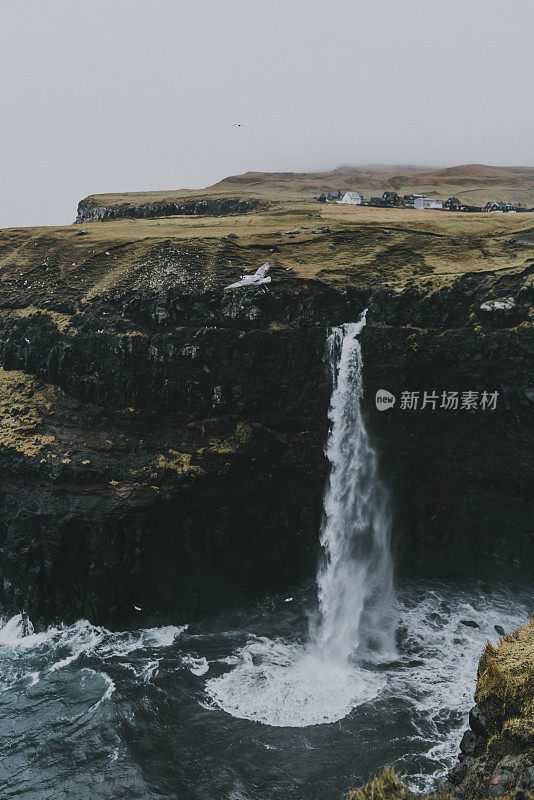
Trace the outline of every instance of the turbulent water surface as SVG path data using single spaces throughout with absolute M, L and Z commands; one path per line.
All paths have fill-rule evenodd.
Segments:
M 361 415 L 362 365 L 358 335 L 366 321 L 364 314 L 359 322 L 332 329 L 326 347 L 334 385 L 328 418 L 332 424 L 325 452 L 331 465 L 320 538 L 323 554 L 316 585 L 191 624 L 113 633 L 84 621 L 39 633 L 20 615 L 6 622 L 0 630 L 0 797 L 34 800 L 142 799 L 192 800 L 210 797 L 232 800 L 326 800 L 339 797 L 382 766 L 392 763 L 419 788 L 429 788 L 454 760 L 473 695 L 477 661 L 487 639 L 496 640 L 495 624 L 510 631 L 527 619 L 534 596 L 518 589 L 415 581 L 400 583 L 395 594 L 389 545 L 390 519 L 386 492 L 379 482 L 376 458 Z
M 10 620 L 0 631 L 0 797 L 39 800 L 103 798 L 159 798 L 174 799 L 215 797 L 237 800 L 341 798 L 344 792 L 380 766 L 393 762 L 419 786 L 426 786 L 454 760 L 473 694 L 477 660 L 486 641 L 499 639 L 492 626 L 499 624 L 509 631 L 525 620 L 534 601 L 532 593 L 493 588 L 490 594 L 472 585 L 413 582 L 400 583 L 397 593 L 397 655 L 393 662 L 361 665 L 354 673 L 333 669 L 319 686 L 313 671 L 301 670 L 302 694 L 292 719 L 279 720 L 280 697 L 285 691 L 280 679 L 293 649 L 300 655 L 308 640 L 308 607 L 314 601 L 315 587 L 295 593 L 291 601 L 281 596 L 192 625 L 112 633 L 84 622 L 25 636 L 20 616 Z M 338 721 L 306 726 L 305 706 L 323 709 L 326 721 L 335 707 Z M 259 681 L 265 684 L 261 714 L 257 712 L 254 695 Z M 475 620 L 481 628 L 466 627 L 460 620 Z M 238 674 L 240 681 L 225 681 L 225 676 Z

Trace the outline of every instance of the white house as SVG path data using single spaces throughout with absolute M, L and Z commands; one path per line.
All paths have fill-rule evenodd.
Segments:
M 443 205 L 442 201 L 441 201 L 423 196 L 424 197 L 418 197 L 416 196 L 414 200 L 414 209 L 442 209 Z
M 344 193 L 342 199 L 338 202 L 349 204 L 362 204 L 363 200 L 363 196 L 362 193 L 355 191 L 348 191 Z

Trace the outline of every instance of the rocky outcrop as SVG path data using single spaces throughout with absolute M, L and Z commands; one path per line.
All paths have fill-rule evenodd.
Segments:
M 518 799 L 534 796 L 534 615 L 530 622 L 509 636 L 502 637 L 497 648 L 487 645 L 479 664 L 475 697 L 477 704 L 471 711 L 469 717 L 469 729 L 462 738 L 458 763 L 451 770 L 447 781 L 441 788 L 441 794 L 450 794 L 456 798 L 499 798 L 512 795 Z
M 413 285 L 402 289 L 350 284 L 335 287 L 276 268 L 267 292 L 256 286 L 228 292 L 224 288 L 246 263 L 242 248 L 230 241 L 207 244 L 154 240 L 89 254 L 81 270 L 44 242 L 35 251 L 49 254 L 25 266 L 19 249 L 4 272 L 0 300 L 0 404 L 4 423 L 0 435 L 0 573 L 3 578 L 2 608 L 7 611 L 24 607 L 34 621 L 86 617 L 110 625 L 205 610 L 239 597 L 284 586 L 314 574 L 326 465 L 324 454 L 330 386 L 323 359 L 327 326 L 354 319 L 368 306 L 368 323 L 362 335 L 366 392 L 365 412 L 380 453 L 382 472 L 393 492 L 398 569 L 458 574 L 472 570 L 529 571 L 534 551 L 525 533 L 532 490 L 528 465 L 532 450 L 532 390 L 527 367 L 532 357 L 531 276 L 527 270 L 503 279 L 491 274 L 464 277 L 435 291 Z M 410 411 L 400 407 L 402 392 L 449 391 L 499 392 L 496 410 L 427 408 Z M 378 411 L 373 400 L 377 389 L 387 389 L 398 398 L 392 410 Z M 500 297 L 513 297 L 512 310 L 487 312 L 480 306 Z
M 254 198 L 224 197 L 212 197 L 196 199 L 173 201 L 160 201 L 135 205 L 130 203 L 125 203 L 105 205 L 89 197 L 80 201 L 78 205 L 76 223 L 92 221 L 107 221 L 127 218 L 138 219 L 165 217 L 180 215 L 211 215 L 216 216 L 245 213 L 268 207 L 266 201 Z
M 501 639 L 497 648 L 488 643 L 479 663 L 475 696 L 477 703 L 469 712 L 469 728 L 462 737 L 458 762 L 450 771 L 446 780 L 429 795 L 415 794 L 390 767 L 349 794 L 346 800 L 415 800 L 419 797 L 423 800 L 482 800 L 506 797 L 515 800 L 532 800 L 534 792 L 534 617 L 514 633 Z

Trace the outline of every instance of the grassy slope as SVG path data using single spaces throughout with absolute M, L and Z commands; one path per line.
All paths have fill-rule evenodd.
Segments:
M 333 204 L 323 205 L 301 199 L 274 202 L 269 211 L 223 217 L 179 217 L 87 223 L 81 226 L 0 230 L 0 274 L 4 306 L 33 306 L 52 308 L 58 293 L 77 302 L 89 299 L 115 284 L 133 267 L 143 261 L 158 244 L 163 242 L 200 248 L 206 256 L 212 286 L 223 286 L 235 279 L 247 268 L 255 268 L 267 259 L 271 259 L 273 280 L 282 281 L 289 277 L 312 278 L 337 286 L 349 283 L 365 285 L 383 283 L 401 287 L 409 280 L 437 286 L 465 272 L 499 270 L 499 274 L 524 268 L 534 255 L 531 247 L 506 241 L 512 236 L 534 229 L 534 214 L 509 215 L 461 214 L 443 212 L 391 210 Z M 331 233 L 313 233 L 314 228 L 327 224 Z M 222 237 L 231 232 L 238 233 L 238 239 L 222 241 Z M 285 232 L 299 227 L 300 232 L 292 238 Z
M 499 200 L 520 203 L 527 207 L 534 205 L 534 168 L 522 167 L 491 167 L 483 165 L 463 165 L 444 169 L 434 169 L 395 167 L 378 169 L 346 167 L 324 173 L 248 173 L 227 178 L 210 188 L 218 190 L 252 191 L 258 193 L 269 191 L 274 194 L 315 195 L 321 192 L 338 189 L 357 189 L 367 197 L 373 194 L 381 194 L 384 190 L 397 191 L 400 195 L 421 192 L 443 199 L 453 196 L 459 197 L 463 202 L 474 205 L 484 204 L 489 200 Z
M 510 743 L 518 745 L 534 745 L 534 614 L 529 622 L 512 634 L 501 639 L 497 648 L 488 643 L 479 664 L 475 699 L 483 712 L 494 735 L 488 742 L 488 751 L 498 753 Z

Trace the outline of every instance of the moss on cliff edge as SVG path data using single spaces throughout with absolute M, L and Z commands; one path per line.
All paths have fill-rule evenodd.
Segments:
M 414 800 L 420 796 L 413 793 L 409 788 L 398 776 L 393 769 L 387 767 L 377 776 L 372 777 L 368 782 L 358 789 L 350 792 L 346 800 Z
M 58 400 L 61 390 L 40 381 L 19 370 L 6 371 L 0 366 L 0 417 L 2 421 L 0 432 L 0 447 L 12 449 L 25 456 L 35 456 L 49 446 L 54 440 L 54 436 L 43 432 L 40 426 L 44 415 L 49 413 Z
M 475 699 L 486 718 L 493 735 L 489 742 L 488 747 L 493 750 L 509 741 L 519 744 L 534 745 L 534 614 L 529 622 L 510 635 L 502 638 L 497 648 L 488 643 L 479 662 Z

